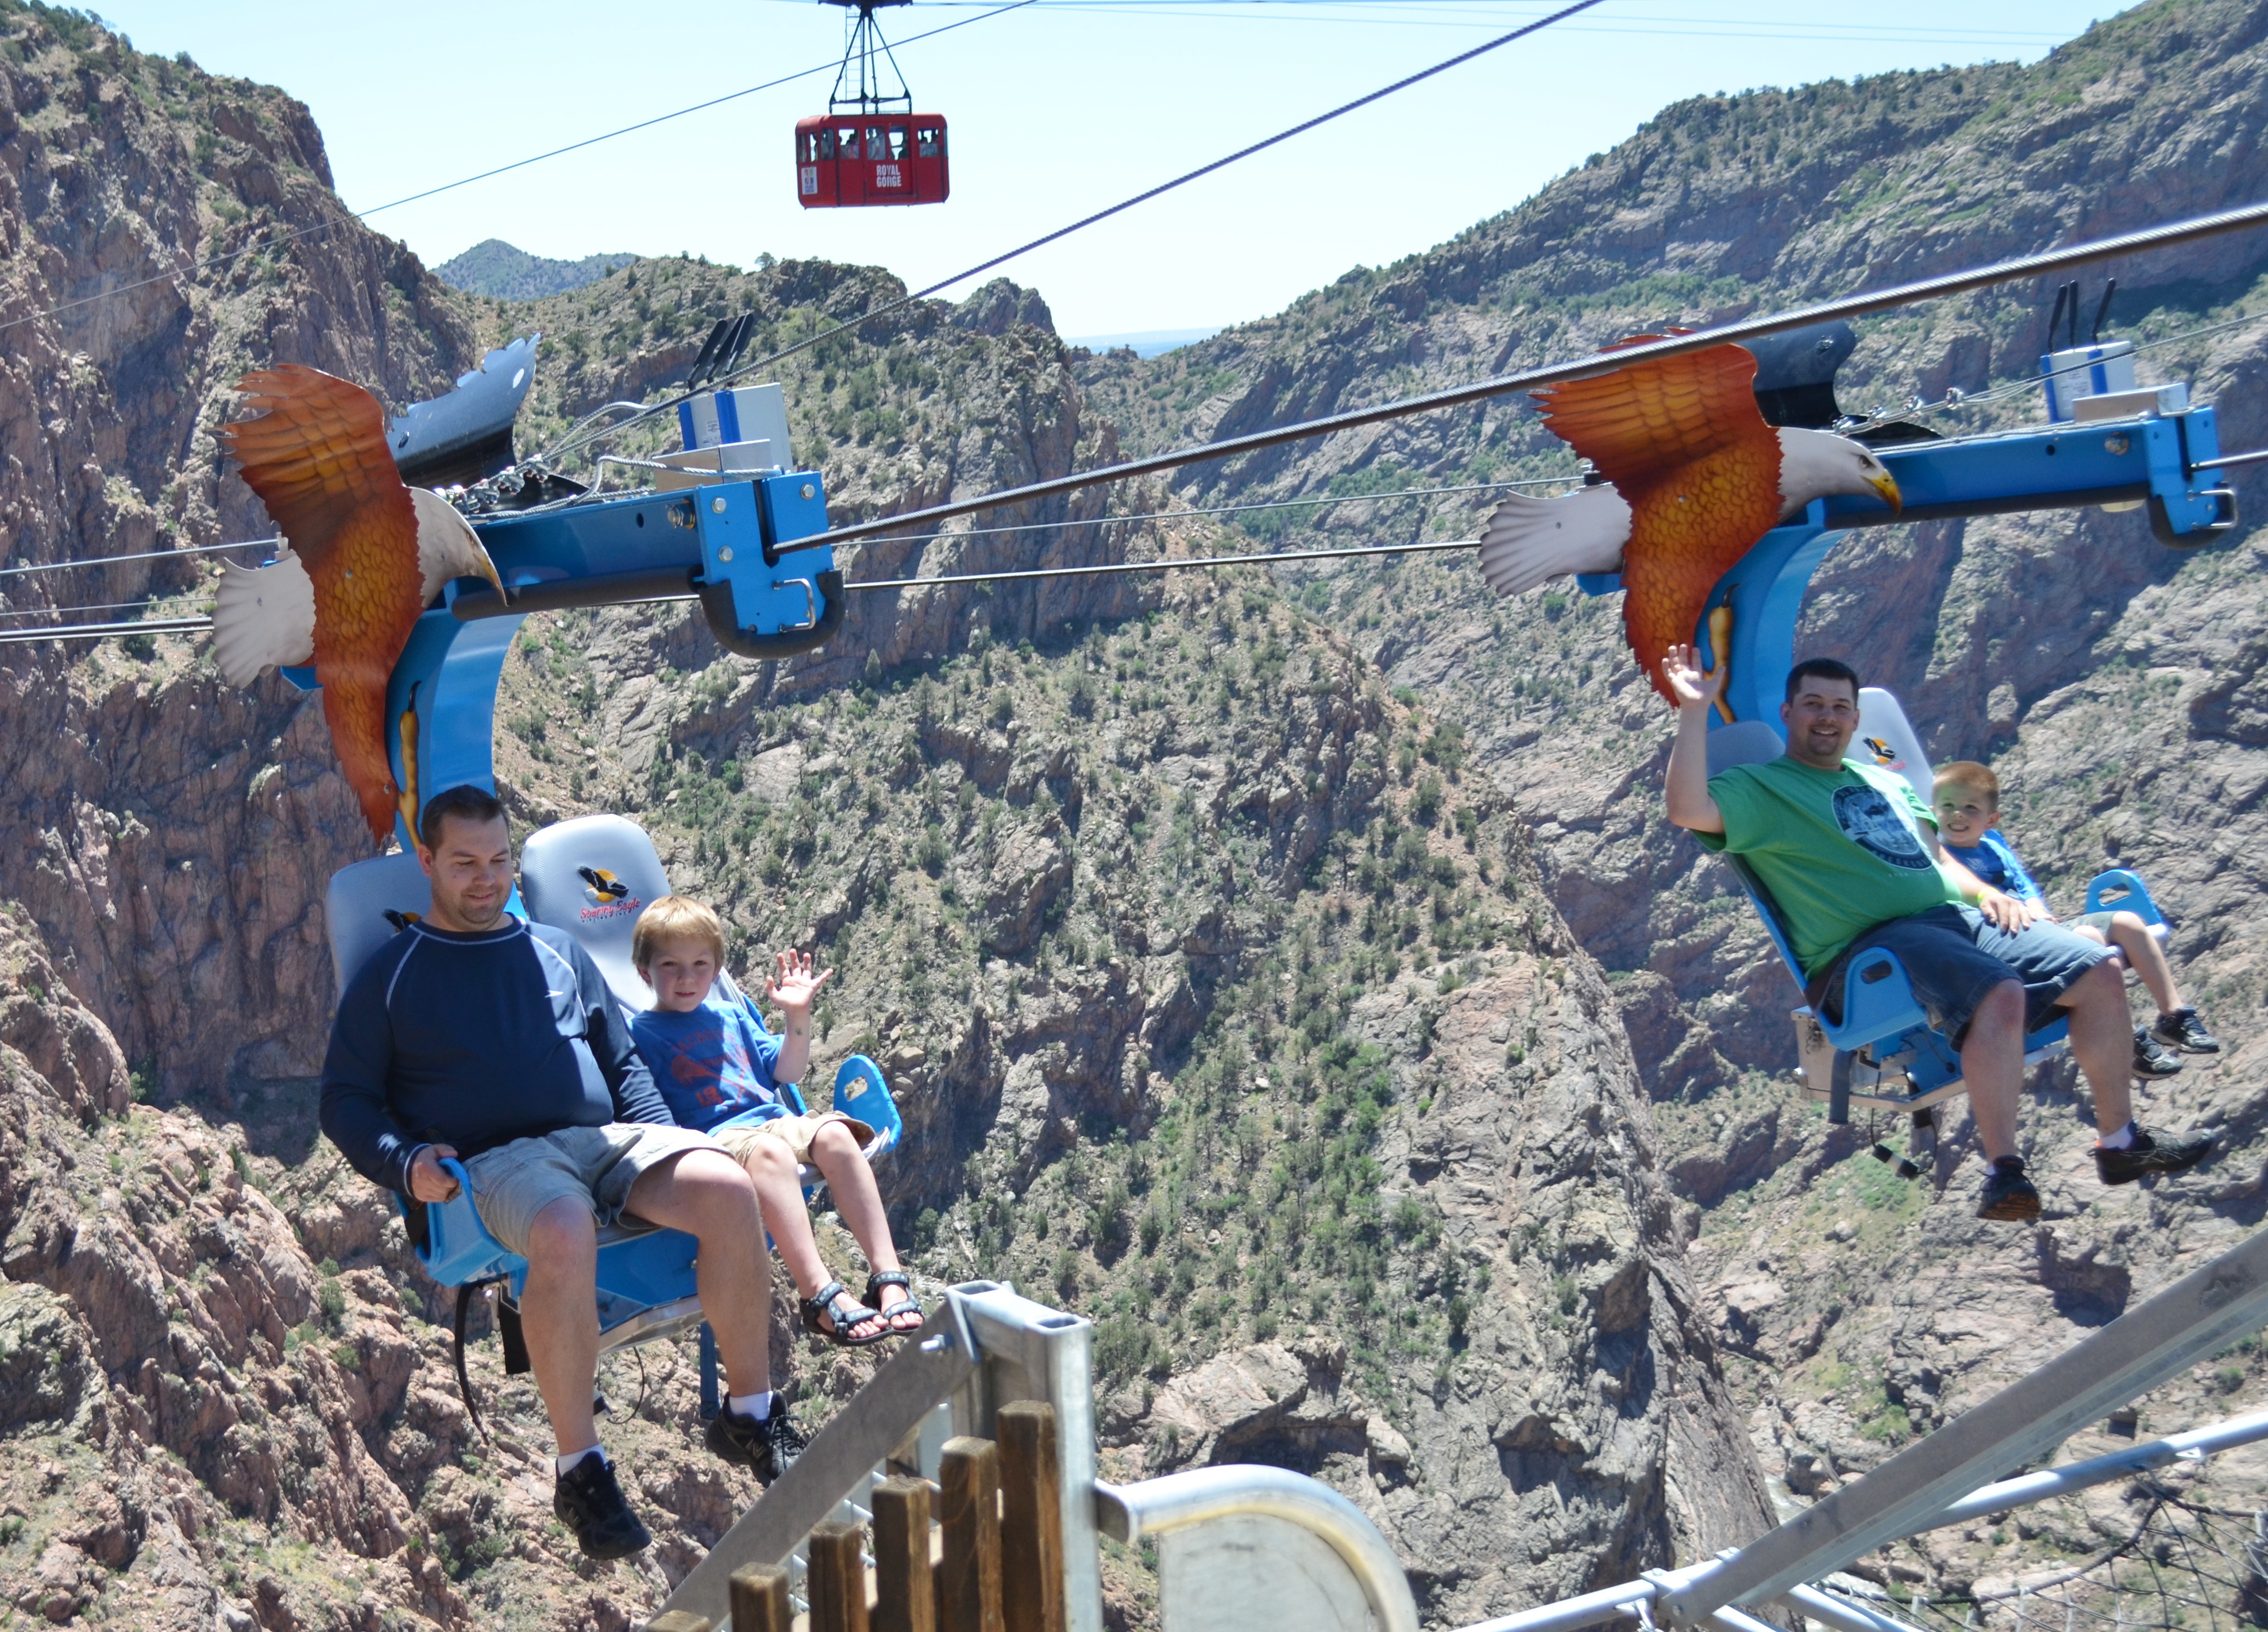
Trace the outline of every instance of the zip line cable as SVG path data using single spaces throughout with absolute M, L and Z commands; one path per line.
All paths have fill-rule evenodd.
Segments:
M 840 62 L 830 62 L 670 112 L 404 196 L 365 210 L 347 212 L 342 217 L 324 221 L 276 238 L 257 239 L 234 252 L 190 261 L 188 266 L 53 306 L 0 324 L 0 333 L 131 291 L 213 268 L 225 266 L 263 249 L 283 247 L 305 238 L 332 230 L 350 220 L 366 221 L 369 217 L 446 193 L 799 80 L 837 70 Z M 900 41 L 909 45 L 1035 4 L 1035 0 L 1011 0 L 977 16 L 965 18 Z
M 108 555 L 75 558 L 55 562 L 37 563 L 0 569 L 0 578 L 62 570 L 76 568 L 105 566 L 119 562 L 192 555 L 263 546 L 271 548 L 284 541 L 279 536 L 265 539 Z
M 711 392 L 751 371 L 767 367 L 832 337 L 910 305 L 1329 122 L 1601 4 L 1602 0 L 1577 0 L 1546 16 L 1484 42 L 992 258 L 703 382 L 703 390 Z M 527 462 L 548 466 L 655 415 L 666 412 L 696 393 L 688 389 L 637 415 L 587 433 L 578 442 L 572 436 Z
M 1223 566 L 1432 552 L 1475 547 L 1477 538 L 1450 540 L 1426 540 L 1388 545 L 1322 548 L 1305 550 L 1197 556 L 1046 569 L 1012 569 L 998 571 L 901 579 L 869 580 L 844 584 L 844 592 L 1174 570 Z M 0 631 L 0 646 L 49 640 L 122 638 L 139 634 L 196 633 L 212 627 L 210 615 L 59 626 L 47 629 Z M 688 602 L 699 599 L 695 592 L 632 597 L 615 605 L 641 605 Z
M 892 542 L 923 542 L 942 538 L 958 539 L 1074 527 L 1094 527 L 1125 523 L 1202 517 L 1252 511 L 1565 485 L 1580 480 L 1580 473 L 1501 482 L 1384 489 L 1372 493 L 1336 495 L 1158 511 L 1144 511 L 1058 522 L 969 528 L 948 533 L 939 533 Z M 106 566 L 111 563 L 254 548 L 272 548 L 284 541 L 279 538 L 264 539 L 116 555 L 87 557 L 0 570 L 0 577 Z M 78 606 L 43 609 L 57 613 L 144 604 L 129 601 L 99 606 Z M 11 616 L 28 614 L 0 613 Z
M 56 617 L 68 614 L 104 611 L 123 611 L 150 606 L 150 600 L 144 600 L 0 611 L 0 618 Z M 201 611 L 210 612 L 211 606 L 208 604 L 199 607 Z
M 850 525 L 776 547 L 780 555 L 882 535 L 908 527 L 1052 496 L 1395 419 L 1478 402 L 1511 393 L 1609 373 L 1631 365 L 1845 317 L 1859 316 L 2076 268 L 2102 260 L 2159 250 L 2268 224 L 2268 203 L 2255 204 L 1806 306 L 1761 318 L 1749 319 L 1408 398 L 942 504 Z M 210 620 L 168 620 L 109 626 L 128 633 L 209 627 Z M 0 644 L 65 636 L 65 630 L 0 634 Z M 107 627 L 92 624 L 67 634 L 82 637 Z
M 1323 548 L 1307 550 L 1176 558 L 1059 568 L 1020 570 L 899 579 L 869 580 L 844 584 L 844 591 L 919 588 L 939 585 L 1171 570 L 1193 568 L 1315 560 L 1343 556 L 1369 556 L 1475 548 L 1480 541 L 1476 537 L 1450 540 L 1432 540 L 1380 546 Z
M 776 547 L 780 555 L 830 546 L 992 509 L 1017 505 L 1192 465 L 1216 461 L 1407 416 L 1471 405 L 1505 395 L 1616 371 L 1626 367 L 1844 318 L 1866 315 L 2126 255 L 2171 247 L 2268 224 L 2268 202 L 2256 204 L 1815 304 L 1766 317 L 1746 319 L 1422 394 L 1069 474 L 977 496 L 850 525 Z
M 1709 27 L 1693 26 L 1686 19 L 1660 19 L 1655 26 L 1616 26 L 1636 19 L 1619 17 L 1570 26 L 1565 32 L 1632 38 L 1704 38 L 1722 40 L 1947 46 L 1962 49 L 1998 47 L 2036 49 L 2061 43 L 2070 36 L 2036 33 L 1962 31 L 1839 33 L 1807 32 L 1816 25 L 1778 26 L 1740 19 Z M 1255 0 L 1035 0 L 1036 8 L 1073 15 L 1170 18 L 1184 21 L 1258 22 L 1296 26 L 1321 25 L 1378 28 L 1383 22 L 1398 28 L 1475 30 L 1498 26 L 1498 18 L 1318 16 L 1285 15 L 1268 11 L 1241 16 L 1239 11 Z

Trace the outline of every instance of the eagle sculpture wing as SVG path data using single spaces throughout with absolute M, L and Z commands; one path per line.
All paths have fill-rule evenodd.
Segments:
M 382 842 L 394 824 L 398 792 L 387 758 L 385 708 L 388 676 L 424 606 L 417 511 L 387 447 L 385 414 L 375 398 L 358 386 L 309 367 L 291 365 L 247 373 L 239 385 L 247 404 L 263 414 L 223 428 L 223 441 L 282 530 L 313 591 L 312 650 L 336 756 L 374 837 Z M 265 596 L 239 592 L 221 603 L 235 608 L 226 630 L 216 607 L 216 640 L 223 650 L 261 657 L 305 644 L 291 626 L 260 623 L 261 618 L 291 619 L 304 631 L 306 614 L 301 594 L 278 578 L 285 592 Z M 250 577 L 283 571 L 283 561 Z
M 1752 388 L 1756 362 L 1745 349 L 1729 344 L 1629 367 L 1536 393 L 1550 428 L 1608 478 L 1631 509 L 1630 533 L 1622 559 L 1626 639 L 1658 692 L 1674 701 L 1660 668 L 1668 647 L 1690 641 L 1715 584 L 1780 518 L 1781 444 L 1756 405 Z M 1621 342 L 1629 346 L 1661 337 L 1648 334 Z

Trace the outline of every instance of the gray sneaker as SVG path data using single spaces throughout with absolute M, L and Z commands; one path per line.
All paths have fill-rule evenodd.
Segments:
M 2132 1075 L 2145 1080 L 2161 1080 L 2179 1074 L 2185 1067 L 2178 1054 L 2161 1040 L 2149 1027 L 2137 1027 L 2134 1033 Z
M 2183 1054 L 2216 1054 L 2221 1046 L 2206 1027 L 2194 1007 L 2185 1007 L 2161 1015 L 2151 1029 L 2154 1036 L 2162 1043 Z

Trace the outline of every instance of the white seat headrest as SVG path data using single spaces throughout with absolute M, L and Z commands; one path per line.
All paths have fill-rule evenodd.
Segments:
M 1780 735 L 1771 724 L 1760 720 L 1748 720 L 1720 726 L 1709 731 L 1707 738 L 1707 772 L 1712 777 L 1736 766 L 1767 762 L 1783 756 L 1786 746 Z
M 400 851 L 352 864 L 335 874 L 327 891 L 325 909 L 327 930 L 340 996 L 365 962 L 409 921 L 423 917 L 431 909 L 431 884 L 413 853 Z
M 1852 758 L 1868 761 L 1905 776 L 1926 808 L 1933 805 L 1934 776 L 1929 761 L 1896 696 L 1886 689 L 1869 687 L 1859 691 L 1860 726 L 1849 751 Z
M 668 879 L 650 837 L 637 824 L 617 815 L 598 814 L 557 823 L 530 834 L 521 849 L 521 892 L 533 920 L 571 933 L 592 956 L 616 997 L 635 1013 L 652 1007 L 652 994 L 637 971 L 630 953 L 637 918 L 652 901 L 670 893 Z

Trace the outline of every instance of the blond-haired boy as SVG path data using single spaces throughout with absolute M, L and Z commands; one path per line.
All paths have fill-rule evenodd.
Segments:
M 2160 1011 L 2155 1023 L 2134 1030 L 2134 1074 L 2151 1080 L 2172 1076 L 2183 1069 L 2180 1054 L 2216 1054 L 2220 1047 L 2195 1009 L 2183 1003 L 2164 952 L 2147 924 L 2132 910 L 2088 912 L 2064 926 L 2079 934 L 2115 946 L 2149 991 Z M 1981 879 L 2014 898 L 2032 922 L 2054 921 L 2045 898 L 2000 828 L 2000 788 L 1996 774 L 1975 761 L 1953 761 L 1938 770 L 1934 783 L 1933 809 L 1945 848 Z
M 633 1018 L 632 1035 L 676 1121 L 710 1134 L 740 1161 L 755 1182 L 763 1222 L 797 1287 L 805 1327 L 840 1346 L 860 1346 L 920 1330 L 924 1315 L 897 1256 L 865 1145 L 874 1136 L 871 1127 L 836 1110 L 802 1111 L 789 1094 L 809 1062 L 812 1002 L 832 970 L 814 973 L 810 957 L 792 950 L 778 953 L 763 995 L 781 1013 L 781 1030 L 770 1032 L 756 1007 L 724 971 L 724 929 L 716 913 L 703 903 L 673 893 L 648 905 L 633 930 L 633 961 L 656 996 L 654 1008 Z M 840 1215 L 872 1266 L 863 1303 L 852 1298 L 819 1256 L 797 1170 L 806 1163 L 825 1177 Z M 878 1308 L 870 1305 L 887 1290 L 896 1294 Z

